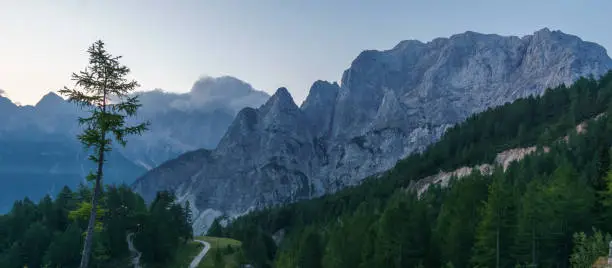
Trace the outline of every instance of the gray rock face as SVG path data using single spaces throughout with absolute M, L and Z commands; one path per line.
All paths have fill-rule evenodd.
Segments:
M 353 62 L 350 68 L 343 73 L 341 85 L 320 81 L 314 83 L 306 100 L 298 110 L 285 89 L 281 89 L 265 104 L 257 109 L 245 109 L 240 112 L 215 150 L 205 157 L 190 160 L 190 166 L 200 164 L 199 168 L 183 168 L 184 163 L 180 158 L 167 162 L 162 169 L 153 169 L 135 182 L 134 188 L 150 199 L 156 190 L 173 189 L 184 199 L 195 201 L 196 213 L 196 231 L 204 231 L 214 216 L 222 213 L 237 215 L 251 209 L 318 196 L 361 182 L 364 178 L 390 169 L 399 160 L 414 152 L 420 151 L 433 142 L 437 141 L 447 128 L 478 112 L 525 96 L 542 94 L 546 88 L 571 83 L 581 76 L 600 75 L 612 68 L 612 61 L 601 46 L 558 31 L 542 30 L 521 38 L 468 32 L 424 43 L 414 40 L 404 41 L 388 51 L 363 51 Z
M 335 102 L 340 88 L 337 83 L 331 84 L 327 82 L 318 80 L 311 87 L 309 94 L 301 107 L 302 110 L 312 125 L 312 126 L 315 131 L 314 135 L 318 138 L 329 138 L 333 126 L 333 122 L 335 110 Z

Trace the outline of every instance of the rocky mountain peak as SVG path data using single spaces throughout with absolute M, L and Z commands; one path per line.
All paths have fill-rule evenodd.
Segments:
M 326 81 L 319 80 L 314 82 L 305 101 L 301 104 L 301 109 L 315 130 L 315 135 L 318 137 L 329 135 L 331 131 L 333 123 L 333 117 L 336 100 L 340 87 L 336 82 L 331 83 Z
M 15 106 L 16 108 L 16 104 L 14 104 L 9 98 L 5 97 L 0 94 L 0 105 L 9 106 L 9 105 L 11 106 Z
M 259 142 L 263 139 L 273 140 L 278 137 L 285 136 L 293 136 L 297 140 L 308 140 L 296 134 L 299 133 L 310 133 L 310 128 L 302 112 L 297 106 L 286 88 L 280 87 L 268 100 L 264 105 L 257 109 L 245 108 L 240 111 L 219 144 L 217 152 L 225 152 L 229 150 L 235 150 L 240 146 L 240 150 L 247 148 L 253 148 L 253 146 L 260 146 Z
M 557 30 L 558 31 L 552 31 L 547 27 L 545 27 L 538 30 L 533 33 L 533 36 L 546 37 L 552 36 L 550 35 L 554 33 L 556 33 L 555 32 L 563 34 L 562 32 Z
M 424 43 L 418 40 L 404 40 L 402 41 L 401 41 L 394 47 L 390 50 L 398 51 L 399 50 L 405 50 L 410 49 L 414 47 L 418 47 L 424 45 Z
M 327 81 L 317 80 L 311 87 L 308 95 L 305 101 L 301 104 L 301 109 L 308 114 L 311 113 L 317 113 L 317 110 L 325 108 L 325 106 L 333 106 L 336 100 L 340 87 L 336 82 L 331 83 Z
M 299 109 L 288 90 L 284 87 L 282 87 L 277 89 L 277 90 L 260 109 L 260 112 L 265 115 L 272 113 L 276 114 L 284 112 L 288 112 L 295 111 Z
M 321 96 L 325 96 L 325 95 L 329 96 L 333 95 L 337 92 L 337 88 L 339 88 L 339 86 L 337 82 L 333 82 L 331 83 L 327 81 L 322 80 L 318 80 L 313 83 L 313 84 L 310 89 L 308 98 L 310 95 Z
M 3 97 L 0 93 L 0 113 L 2 113 L 4 117 L 5 116 L 6 116 L 8 112 L 18 109 L 17 105 L 12 102 L 9 98 Z
M 41 98 L 41 99 L 35 106 L 36 108 L 45 106 L 46 107 L 64 104 L 65 100 L 54 92 L 49 92 Z
M 70 103 L 65 100 L 60 96 L 53 92 L 49 92 L 41 98 L 41 99 L 34 107 L 36 112 L 43 115 L 58 114 L 64 114 L 77 113 L 78 110 L 76 106 Z
M 295 104 L 293 101 L 292 97 L 288 90 L 284 87 L 281 87 L 276 90 L 276 91 L 270 98 L 268 101 L 269 102 L 276 102 L 280 101 L 286 103 L 291 103 Z

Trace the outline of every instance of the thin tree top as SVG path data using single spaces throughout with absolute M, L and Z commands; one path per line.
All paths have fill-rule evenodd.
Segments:
M 113 56 L 106 50 L 104 41 L 98 40 L 91 45 L 87 51 L 89 55 L 89 65 L 83 70 L 77 73 L 72 74 L 71 80 L 75 82 L 75 87 L 80 87 L 81 90 L 65 88 L 59 92 L 68 96 L 70 101 L 85 107 L 95 107 L 102 110 L 105 106 L 116 111 L 125 111 L 128 116 L 134 115 L 139 105 L 135 107 L 129 107 L 125 105 L 120 105 L 121 102 L 132 103 L 129 99 L 134 99 L 134 97 L 129 97 L 129 93 L 140 86 L 137 81 L 128 79 L 127 76 L 131 71 L 127 66 L 123 65 L 118 61 L 123 56 Z M 119 104 L 111 104 L 109 99 L 120 99 Z
M 104 41 L 98 40 L 87 49 L 89 56 L 89 64 L 84 70 L 72 74 L 71 80 L 75 82 L 74 88 L 64 87 L 59 93 L 68 97 L 68 101 L 90 110 L 90 117 L 79 118 L 79 123 L 86 126 L 85 132 L 78 138 L 87 147 L 97 147 L 104 144 L 105 151 L 110 150 L 111 139 L 106 138 L 106 132 L 111 132 L 123 147 L 126 143 L 125 136 L 135 134 L 139 135 L 147 129 L 148 122 L 133 126 L 126 126 L 125 118 L 134 116 L 141 105 L 137 96 L 131 94 L 139 85 L 137 81 L 127 78 L 130 73 L 130 69 L 119 62 L 122 56 L 113 56 L 106 50 Z

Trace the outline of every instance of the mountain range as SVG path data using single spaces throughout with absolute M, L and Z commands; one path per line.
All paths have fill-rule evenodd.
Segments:
M 270 96 L 265 93 L 254 89 L 248 84 L 235 78 L 226 76 L 217 78 L 204 77 L 195 82 L 189 93 L 178 94 L 155 90 L 138 93 L 142 106 L 137 117 L 132 119 L 140 121 L 147 120 L 151 122 L 150 130 L 140 137 L 131 137 L 126 148 L 115 146 L 115 150 L 111 152 L 105 173 L 105 183 L 130 183 L 150 169 L 183 153 L 200 148 L 214 148 L 221 138 L 239 110 L 247 106 L 256 107 L 265 102 Z M 25 196 L 37 201 L 47 193 L 53 195 L 65 185 L 73 187 L 82 182 L 93 165 L 87 158 L 87 153 L 77 141 L 76 136 L 81 130 L 77 122 L 77 118 L 84 115 L 82 111 L 54 93 L 48 93 L 34 106 L 18 106 L 6 97 L 0 97 L 0 211 L 7 211 L 14 200 L 21 199 Z
M 383 51 L 369 50 L 362 52 L 343 74 L 340 84 L 321 81 L 313 83 L 308 96 L 299 108 L 286 89 L 282 87 L 259 108 L 243 108 L 235 117 L 215 149 L 201 149 L 189 152 L 164 163 L 137 179 L 132 187 L 150 201 L 158 190 L 173 190 L 181 201 L 190 201 L 195 218 L 195 232 L 204 232 L 209 226 L 213 219 L 221 215 L 235 216 L 256 209 L 316 197 L 358 184 L 366 178 L 383 172 L 393 167 L 397 161 L 411 154 L 420 152 L 439 139 L 446 129 L 474 114 L 522 97 L 543 94 L 546 89 L 573 82 L 583 76 L 600 76 L 612 68 L 612 62 L 603 47 L 571 35 L 546 28 L 522 37 L 467 32 L 446 38 L 438 38 L 426 43 L 414 40 L 403 41 L 391 49 Z

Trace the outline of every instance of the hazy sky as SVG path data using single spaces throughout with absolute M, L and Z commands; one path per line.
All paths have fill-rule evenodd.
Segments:
M 544 0 L 504 1 L 486 0 L 438 1 L 294 0 L 220 0 L 216 1 L 176 0 L 65 0 L 58 1 L 40 0 L 16 1 L 3 0 L 0 4 L 0 87 L 12 99 L 23 104 L 34 104 L 47 92 L 70 84 L 70 74 L 83 68 L 87 62 L 86 48 L 98 38 L 104 39 L 111 53 L 124 56 L 123 62 L 133 70 L 133 75 L 142 85 L 143 90 L 158 88 L 176 92 L 187 92 L 197 78 L 203 75 L 231 75 L 250 83 L 255 88 L 272 93 L 280 86 L 286 86 L 299 104 L 303 101 L 311 84 L 318 79 L 337 81 L 359 52 L 365 49 L 389 49 L 402 40 L 413 39 L 428 41 L 436 37 L 445 37 L 468 30 L 506 35 L 525 35 L 544 27 L 577 35 L 585 40 L 597 42 L 611 51 L 612 37 L 610 33 L 612 0 Z

